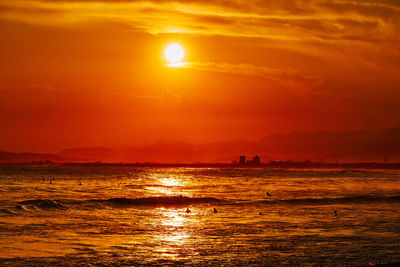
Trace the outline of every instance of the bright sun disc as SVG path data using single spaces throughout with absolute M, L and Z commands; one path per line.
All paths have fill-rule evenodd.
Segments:
M 178 44 L 171 44 L 167 46 L 164 52 L 165 58 L 171 63 L 177 63 L 181 61 L 183 59 L 184 55 L 184 51 L 182 47 Z

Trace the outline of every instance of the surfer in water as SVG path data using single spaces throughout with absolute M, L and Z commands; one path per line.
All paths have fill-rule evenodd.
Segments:
M 214 213 L 218 213 L 218 212 L 215 207 L 213 210 Z
M 188 207 L 186 210 L 186 213 L 191 213 L 191 211 Z

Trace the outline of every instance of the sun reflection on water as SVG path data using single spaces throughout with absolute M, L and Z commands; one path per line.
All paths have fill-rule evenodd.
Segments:
M 158 193 L 158 195 L 182 195 L 182 190 L 185 185 L 186 185 L 186 182 L 181 179 L 179 179 L 176 177 L 158 177 L 157 180 L 158 185 L 150 186 L 147 187 L 148 190 L 150 190 L 155 193 Z
M 191 240 L 191 236 L 190 231 L 187 230 L 193 222 L 194 216 L 181 214 L 183 213 L 183 211 L 174 209 L 164 209 L 164 208 L 159 211 L 163 213 L 163 217 L 159 227 L 161 228 L 159 234 L 154 236 L 154 237 L 159 245 L 155 250 L 156 252 L 160 253 L 161 256 L 170 258 L 171 259 L 176 259 L 181 256 L 187 248 L 188 244 Z
M 179 227 L 182 226 L 187 218 L 178 215 L 174 217 L 172 216 L 162 222 L 162 225 L 167 226 Z
M 164 186 L 180 186 L 183 184 L 181 184 L 182 182 L 175 178 L 162 178 L 161 180 L 160 178 L 160 183 Z

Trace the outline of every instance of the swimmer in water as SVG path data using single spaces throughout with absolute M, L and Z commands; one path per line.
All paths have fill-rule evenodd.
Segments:
M 186 210 L 186 213 L 191 213 L 191 211 L 188 207 Z
M 215 207 L 213 210 L 214 213 L 218 213 L 218 212 Z

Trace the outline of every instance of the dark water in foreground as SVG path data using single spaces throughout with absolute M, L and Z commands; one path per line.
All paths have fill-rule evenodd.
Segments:
M 1 166 L 0 174 L 0 264 L 75 265 L 100 264 L 108 265 L 173 264 L 223 265 L 365 265 L 400 261 L 400 172 L 388 171 L 226 169 L 192 168 L 157 168 L 65 167 L 19 167 Z M 192 212 L 186 213 L 188 207 Z

